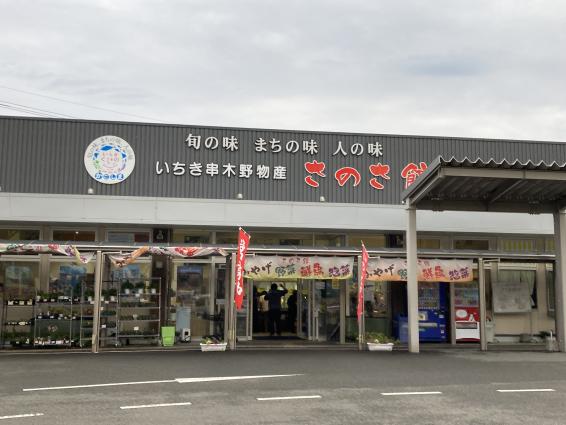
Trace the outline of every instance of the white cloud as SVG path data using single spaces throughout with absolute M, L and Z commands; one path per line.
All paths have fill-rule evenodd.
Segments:
M 14 2 L 0 0 L 2 35 L 0 42 L 1 85 L 171 122 L 210 125 L 411 134 L 565 140 L 566 90 L 566 56 L 563 52 L 566 39 L 566 3 L 534 1 L 404 1 L 249 1 L 70 1 Z M 0 88 L 0 99 L 86 118 L 128 120 L 133 117 L 77 107 Z

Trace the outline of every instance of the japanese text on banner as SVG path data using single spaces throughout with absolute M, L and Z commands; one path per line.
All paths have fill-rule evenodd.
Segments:
M 293 256 L 289 257 L 279 256 L 252 256 L 247 258 L 245 270 L 245 277 L 256 280 L 273 280 L 296 279 L 348 279 L 352 277 L 354 257 L 329 257 L 307 256 Z
M 473 279 L 473 265 L 472 261 L 466 260 L 458 260 L 418 259 L 417 276 L 418 281 L 429 282 L 471 282 Z M 380 259 L 373 259 L 369 261 L 367 273 L 367 279 L 371 281 L 407 281 L 407 263 L 405 259 L 390 259 L 382 258 Z
M 236 268 L 234 300 L 237 309 L 241 310 L 244 296 L 244 287 L 243 283 L 244 275 L 244 270 L 246 259 L 246 253 L 249 245 L 250 237 L 242 228 L 239 229 L 238 248 L 236 262 Z

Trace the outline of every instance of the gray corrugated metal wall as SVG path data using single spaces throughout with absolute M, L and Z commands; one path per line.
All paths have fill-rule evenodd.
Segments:
M 241 192 L 245 199 L 289 201 L 317 201 L 323 195 L 329 202 L 399 204 L 404 182 L 400 175 L 402 169 L 407 163 L 423 161 L 429 163 L 440 154 L 446 157 L 528 161 L 566 162 L 566 145 L 558 143 L 382 135 L 301 132 L 275 130 L 224 128 L 108 122 L 2 117 L 0 121 L 0 185 L 4 192 L 31 193 L 85 194 L 90 187 L 99 195 L 232 199 Z M 124 182 L 112 185 L 101 184 L 92 179 L 85 170 L 83 159 L 86 147 L 95 139 L 104 135 L 114 135 L 125 139 L 135 151 L 136 165 L 132 174 Z M 287 167 L 287 179 L 282 181 L 272 180 L 259 180 L 255 175 L 249 179 L 219 176 L 212 177 L 205 175 L 194 177 L 187 173 L 183 176 L 157 175 L 155 171 L 156 161 L 179 162 L 189 163 L 194 162 L 207 163 L 227 164 L 282 165 Z M 288 140 L 316 140 L 320 146 L 319 153 L 313 156 L 303 153 L 256 153 L 253 142 L 260 137 L 269 140 L 273 138 L 281 140 L 283 146 Z M 200 135 L 203 141 L 207 137 L 237 136 L 240 146 L 239 152 L 230 152 L 220 148 L 212 151 L 201 148 L 198 152 L 184 143 L 189 133 Z M 361 156 L 332 156 L 340 139 L 347 150 L 355 143 L 362 143 L 367 150 L 367 143 L 380 142 L 383 146 L 383 157 L 376 159 L 365 153 Z M 315 176 L 321 185 L 315 189 L 306 185 L 304 163 L 314 159 L 326 162 L 325 178 Z M 384 190 L 375 190 L 368 185 L 371 176 L 367 167 L 378 162 L 389 165 L 391 180 L 378 179 L 385 185 Z M 361 172 L 362 181 L 358 187 L 352 187 L 351 181 L 341 188 L 334 178 L 334 171 L 343 166 L 355 167 Z

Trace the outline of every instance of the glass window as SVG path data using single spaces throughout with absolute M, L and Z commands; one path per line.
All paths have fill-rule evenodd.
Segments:
M 121 268 L 112 265 L 111 272 L 111 279 L 114 281 L 128 281 L 134 285 L 139 282 L 151 278 L 151 261 L 138 261 L 138 262 L 131 264 Z
M 35 309 L 34 302 L 39 286 L 39 261 L 8 261 L 0 261 L 0 308 L 2 320 L 0 324 L 0 348 L 10 345 L 14 347 L 32 347 L 34 342 L 34 313 Z
M 0 240 L 14 240 L 31 241 L 40 239 L 40 231 L 37 229 L 0 229 Z
M 39 272 L 39 261 L 2 261 L 0 264 L 0 294 L 4 294 L 6 301 L 13 300 L 26 300 L 35 298 L 40 287 Z
M 352 247 L 357 247 L 361 246 L 362 241 L 367 248 L 381 248 L 386 247 L 386 236 L 382 234 L 348 234 L 348 245 Z
M 53 230 L 53 240 L 56 241 L 65 242 L 69 241 L 76 242 L 94 242 L 96 239 L 96 232 L 89 230 Z
M 186 229 L 174 229 L 172 233 L 172 242 L 182 244 L 191 244 L 189 243 L 201 244 L 210 243 L 211 238 L 209 231 L 201 231 Z
M 217 232 L 216 235 L 216 243 L 219 244 L 237 244 L 238 236 L 237 230 L 232 232 Z M 255 234 L 254 237 L 255 239 Z
M 127 232 L 111 231 L 107 233 L 107 241 L 117 243 L 146 243 L 150 242 L 150 236 L 149 232 Z
M 93 261 L 87 264 L 77 264 L 74 262 L 67 262 L 51 261 L 49 267 L 49 287 L 47 292 L 52 293 L 58 293 L 64 295 L 72 296 L 72 298 L 89 296 L 92 289 L 92 284 L 94 281 L 94 276 L 95 262 Z
M 546 238 L 545 241 L 545 251 L 548 252 L 554 252 L 555 248 L 555 239 L 553 238 Z
M 327 234 L 315 234 L 315 246 L 338 247 L 345 246 L 345 235 Z
M 205 336 L 210 334 L 212 321 L 210 293 L 210 282 L 211 264 L 206 264 L 181 263 L 175 265 L 170 288 L 170 297 L 171 313 L 175 315 L 175 321 L 177 329 L 189 328 L 193 337 Z
M 312 234 L 308 233 L 304 234 L 298 233 L 259 233 L 253 232 L 251 235 L 250 245 L 278 245 L 287 246 L 291 245 L 302 246 L 312 246 L 313 241 Z
M 536 252 L 536 239 L 500 239 L 500 249 L 507 252 Z
M 547 303 L 549 315 L 553 316 L 555 309 L 555 281 L 554 270 L 546 268 L 546 275 L 547 297 Z
M 501 282 L 510 282 L 519 283 L 523 285 L 527 285 L 531 300 L 531 308 L 537 308 L 537 297 L 536 276 L 536 272 L 533 270 L 506 270 L 500 268 L 498 271 L 498 280 Z
M 368 281 L 364 287 L 364 297 L 365 303 L 364 308 L 366 317 L 386 317 L 388 314 L 388 282 L 378 282 Z
M 440 249 L 440 239 L 430 238 L 418 238 L 417 241 L 417 248 L 420 249 Z
M 489 240 L 485 239 L 455 239 L 454 242 L 454 249 L 463 250 L 472 250 L 485 251 L 489 250 Z

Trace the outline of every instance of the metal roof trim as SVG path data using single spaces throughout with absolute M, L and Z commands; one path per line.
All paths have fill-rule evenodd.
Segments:
M 553 171 L 566 172 L 566 163 L 559 164 L 555 161 L 548 164 L 542 160 L 537 163 L 530 160 L 526 162 L 522 162 L 517 159 L 512 161 L 505 159 L 501 161 L 497 161 L 492 158 L 486 161 L 480 158 L 472 159 L 465 157 L 460 160 L 453 156 L 448 159 L 439 156 L 433 160 L 425 172 L 418 177 L 413 184 L 404 190 L 401 194 L 401 199 L 403 203 L 415 193 L 423 187 L 430 178 L 436 174 L 443 168 L 451 167 L 454 168 L 472 168 L 493 169 L 543 171 Z

